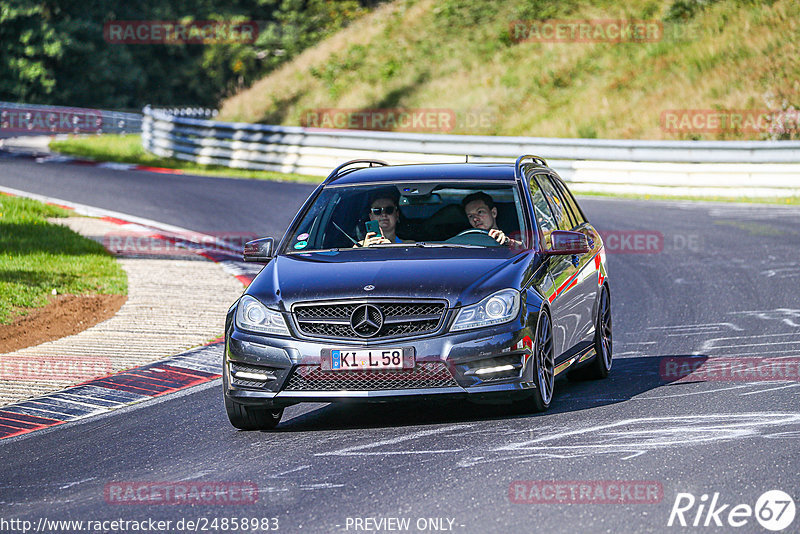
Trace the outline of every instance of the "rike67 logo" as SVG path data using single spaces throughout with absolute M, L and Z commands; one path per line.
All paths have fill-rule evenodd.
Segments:
M 743 503 L 734 505 L 722 502 L 719 492 L 715 492 L 709 500 L 709 494 L 703 494 L 698 500 L 692 493 L 678 493 L 674 502 L 668 519 L 667 526 L 718 527 L 725 526 L 737 528 L 749 524 L 754 516 L 761 527 L 771 531 L 782 531 L 793 523 L 796 511 L 795 504 L 791 496 L 780 490 L 769 490 L 762 494 L 755 502 L 755 506 Z

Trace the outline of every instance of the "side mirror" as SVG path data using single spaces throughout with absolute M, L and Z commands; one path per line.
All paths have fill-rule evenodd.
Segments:
M 245 244 L 243 252 L 243 260 L 246 262 L 259 262 L 264 263 L 269 262 L 273 254 L 274 241 L 272 237 L 267 237 L 250 241 Z
M 587 236 L 583 233 L 570 231 L 555 230 L 550 233 L 551 245 L 550 249 L 546 251 L 547 254 L 558 255 L 566 255 L 585 254 L 591 250 Z

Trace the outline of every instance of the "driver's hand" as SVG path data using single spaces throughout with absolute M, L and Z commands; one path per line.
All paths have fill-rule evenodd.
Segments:
M 511 239 L 503 233 L 500 229 L 490 229 L 487 234 L 493 238 L 501 245 L 507 245 Z
M 391 242 L 386 238 L 374 232 L 368 232 L 366 236 L 363 242 L 362 241 L 362 246 L 370 246 L 380 244 L 391 244 Z

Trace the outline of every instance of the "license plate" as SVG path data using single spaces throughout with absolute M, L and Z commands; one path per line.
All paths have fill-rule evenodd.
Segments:
M 414 369 L 414 348 L 407 347 L 402 348 L 360 349 L 323 349 L 321 356 L 321 370 L 336 371 L 385 370 Z

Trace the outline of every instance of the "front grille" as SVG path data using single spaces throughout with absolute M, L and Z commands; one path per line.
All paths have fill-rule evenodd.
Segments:
M 362 301 L 298 304 L 293 307 L 293 315 L 297 328 L 302 335 L 312 338 L 374 340 L 390 338 L 416 336 L 435 332 L 439 328 L 446 309 L 446 303 L 425 301 L 420 302 L 408 301 Z M 351 324 L 351 318 L 356 309 L 365 304 L 377 307 L 382 315 L 383 324 L 377 332 L 366 335 L 357 333 Z
M 378 390 L 394 390 L 440 388 L 453 387 L 458 386 L 443 362 L 418 362 L 413 370 L 389 371 L 322 371 L 318 365 L 302 365 L 297 367 L 292 374 L 285 389 L 287 391 L 335 391 L 346 390 L 355 391 Z

